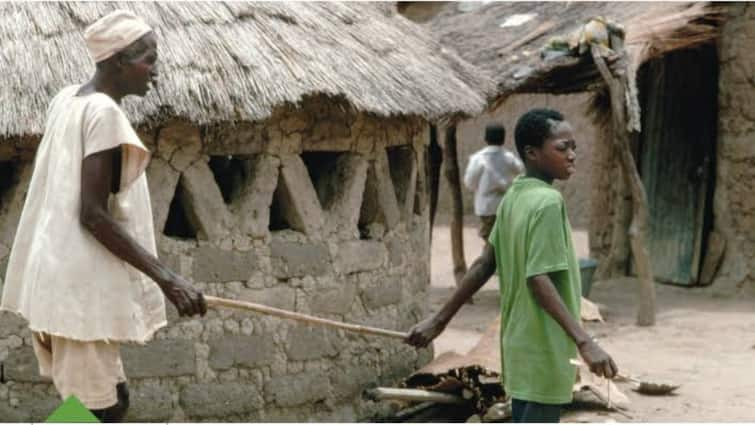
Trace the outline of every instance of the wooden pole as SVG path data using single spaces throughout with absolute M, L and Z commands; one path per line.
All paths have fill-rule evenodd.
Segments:
M 428 402 L 450 404 L 465 404 L 466 400 L 459 396 L 440 392 L 417 389 L 377 387 L 365 390 L 364 394 L 366 398 L 377 401 L 386 400 L 394 400 L 420 402 Z
M 629 179 L 623 167 L 618 167 L 614 172 L 613 186 L 611 195 L 613 212 L 610 252 L 606 266 L 609 272 L 608 277 L 625 276 L 628 269 L 629 257 L 631 248 L 627 230 L 631 224 L 632 214 L 632 196 L 626 197 L 627 190 L 630 186 Z M 614 160 L 619 154 L 614 147 Z M 611 124 L 612 130 L 611 135 L 615 133 Z M 610 141 L 611 137 L 605 139 Z
M 590 48 L 592 56 L 597 67 L 609 90 L 610 96 L 614 134 L 613 140 L 616 146 L 622 168 L 630 186 L 632 197 L 632 218 L 629 230 L 630 243 L 640 283 L 639 288 L 639 303 L 637 322 L 638 326 L 652 326 L 655 322 L 655 286 L 648 253 L 646 240 L 649 218 L 647 196 L 632 156 L 630 146 L 630 140 L 627 128 L 627 113 L 625 107 L 625 98 L 627 87 L 627 73 L 614 77 L 608 67 L 599 46 L 594 45 Z M 613 45 L 614 49 L 623 54 L 623 48 Z
M 410 421 L 412 417 L 419 413 L 436 405 L 436 403 L 432 402 L 422 402 L 422 403 L 409 407 L 398 412 L 390 418 L 387 418 L 392 422 L 405 422 Z
M 285 310 L 250 302 L 234 300 L 205 295 L 204 297 L 208 306 L 213 307 L 228 307 L 251 311 L 282 318 L 294 320 L 312 324 L 326 326 L 340 329 L 356 333 L 388 337 L 404 340 L 408 337 L 408 333 L 401 332 L 366 326 L 347 323 L 337 321 Z
M 457 287 L 461 285 L 461 280 L 466 272 L 467 268 L 464 255 L 463 238 L 463 204 L 457 151 L 456 126 L 453 125 L 446 128 L 445 146 L 445 159 L 444 163 L 445 175 L 451 193 L 452 201 L 452 216 L 450 225 L 454 276 Z
M 627 230 L 631 221 L 632 207 L 631 194 L 627 195 L 629 184 L 621 167 L 616 167 L 617 150 L 614 143 L 608 142 L 613 139 L 614 130 L 610 120 L 612 114 L 606 114 L 602 119 L 596 120 L 595 124 L 600 130 L 599 140 L 605 141 L 594 146 L 593 159 L 594 163 L 591 200 L 590 245 L 590 252 L 600 262 L 593 278 L 598 280 L 626 275 L 628 260 L 630 253 L 630 246 Z M 605 98 L 610 101 L 610 96 L 606 90 Z

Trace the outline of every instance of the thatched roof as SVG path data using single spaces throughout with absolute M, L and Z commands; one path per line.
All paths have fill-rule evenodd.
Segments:
M 552 36 L 567 36 L 592 17 L 603 16 L 623 24 L 626 30 L 626 46 L 635 69 L 648 60 L 674 50 L 712 41 L 717 37 L 721 11 L 705 3 L 650 2 L 463 2 L 446 4 L 440 12 L 426 24 L 444 46 L 448 46 L 457 51 L 462 58 L 491 73 L 496 81 L 499 95 L 503 97 L 514 92 L 534 92 L 567 93 L 585 91 L 602 84 L 596 69 L 590 59 L 569 57 L 546 61 L 540 59 L 540 50 Z M 511 25 L 518 19 L 521 24 Z
M 382 4 L 321 2 L 315 3 L 188 2 L 54 3 L 0 3 L 0 88 L 0 136 L 35 134 L 42 132 L 45 110 L 51 97 L 64 86 L 86 81 L 95 69 L 82 38 L 83 28 L 116 7 L 133 10 L 155 28 L 159 43 L 161 81 L 158 89 L 141 102 L 127 102 L 126 110 L 136 122 L 172 114 L 201 124 L 222 121 L 257 121 L 269 117 L 274 108 L 288 103 L 295 104 L 310 95 L 325 95 L 344 99 L 359 110 L 383 116 L 398 115 L 417 115 L 432 119 L 456 113 L 475 114 L 485 106 L 485 96 L 494 87 L 489 79 L 452 53 L 445 52 L 424 29 Z

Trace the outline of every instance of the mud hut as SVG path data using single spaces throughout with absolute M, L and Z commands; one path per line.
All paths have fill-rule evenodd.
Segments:
M 518 55 L 523 57 L 537 55 L 539 46 L 516 46 L 514 41 L 532 36 L 533 31 L 540 32 L 554 28 L 551 21 L 543 17 L 542 10 L 550 8 L 549 4 L 497 2 L 399 2 L 399 11 L 410 19 L 425 26 L 442 45 L 455 51 L 465 60 L 491 75 L 498 81 L 510 68 L 509 57 Z M 567 203 L 571 224 L 576 229 L 587 230 L 589 222 L 590 200 L 589 191 L 580 189 L 591 185 L 592 146 L 598 135 L 597 128 L 586 114 L 591 96 L 587 93 L 554 94 L 526 92 L 510 95 L 503 101 L 494 104 L 483 114 L 457 123 L 458 162 L 462 172 L 468 163 L 470 155 L 485 146 L 483 138 L 485 125 L 494 122 L 502 123 L 507 129 L 506 147 L 516 153 L 513 138 L 513 132 L 517 119 L 525 112 L 535 106 L 548 106 L 562 111 L 574 125 L 579 144 L 578 161 L 578 173 L 565 183 L 557 182 Z M 442 180 L 439 192 L 439 214 L 447 213 L 452 207 L 451 197 L 446 181 Z M 464 214 L 473 216 L 473 193 L 465 188 L 462 192 Z
M 159 41 L 161 80 L 158 88 L 141 101 L 126 101 L 125 109 L 154 155 L 148 172 L 160 257 L 208 294 L 249 301 L 355 323 L 404 330 L 426 314 L 429 277 L 429 226 L 424 158 L 432 119 L 478 113 L 484 108 L 487 80 L 453 54 L 443 52 L 432 38 L 386 5 L 327 3 L 170 3 L 0 3 L 1 82 L 0 135 L 0 259 L 6 265 L 50 98 L 65 85 L 86 81 L 94 69 L 82 39 L 82 28 L 116 7 L 131 9 L 154 27 Z M 357 336 L 234 311 L 210 311 L 204 319 L 179 319 L 171 305 L 168 325 L 146 347 L 124 346 L 123 355 L 132 394 L 129 421 L 351 421 L 374 415 L 377 405 L 360 402 L 359 392 L 366 386 L 403 377 L 432 358 L 431 350 L 417 351 L 397 341 Z M 42 421 L 60 402 L 51 384 L 39 378 L 25 323 L 16 316 L 0 314 L 0 421 Z
M 592 146 L 589 223 L 591 254 L 601 260 L 600 276 L 634 273 L 626 227 L 630 224 L 630 190 L 615 162 L 617 153 L 609 142 L 612 112 L 606 101 L 606 86 L 589 55 L 543 60 L 539 51 L 551 37 L 568 35 L 591 17 L 603 16 L 622 23 L 626 31 L 625 45 L 629 58 L 629 80 L 638 95 L 639 122 L 627 123 L 642 130 L 630 139 L 634 160 L 646 191 L 649 208 L 648 248 L 655 280 L 685 285 L 714 283 L 714 287 L 723 290 L 746 287 L 752 289 L 754 263 L 753 202 L 753 101 L 755 94 L 753 75 L 755 7 L 747 4 L 669 3 L 567 3 L 462 4 L 448 6 L 428 22 L 448 16 L 444 28 L 433 26 L 433 30 L 446 31 L 449 43 L 458 38 L 458 53 L 475 64 L 474 56 L 488 60 L 498 86 L 498 99 L 494 104 L 504 105 L 522 94 L 550 94 L 594 93 L 590 111 L 594 113 L 597 136 Z M 495 45 L 482 36 L 455 37 L 452 29 L 466 27 L 463 22 L 487 23 L 494 33 Z M 468 9 L 465 13 L 449 12 L 452 7 Z

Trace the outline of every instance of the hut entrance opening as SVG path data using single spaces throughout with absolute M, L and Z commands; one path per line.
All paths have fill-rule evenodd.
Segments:
M 648 196 L 650 220 L 649 239 L 649 251 L 655 280 L 687 286 L 697 284 L 707 236 L 711 227 L 713 183 L 716 150 L 718 62 L 716 48 L 708 47 L 675 52 L 643 65 L 638 76 L 642 110 L 642 130 L 638 145 L 640 174 Z

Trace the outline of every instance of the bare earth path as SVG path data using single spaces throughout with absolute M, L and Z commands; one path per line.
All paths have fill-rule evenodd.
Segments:
M 670 381 L 682 385 L 675 396 L 661 397 L 643 396 L 631 391 L 631 384 L 620 383 L 620 387 L 632 402 L 626 415 L 598 410 L 567 412 L 563 421 L 618 421 L 682 422 L 703 421 L 755 421 L 755 298 L 717 298 L 707 289 L 688 289 L 658 284 L 658 305 L 657 326 L 648 328 L 634 326 L 635 304 L 635 279 L 627 278 L 595 284 L 590 298 L 600 304 L 606 323 L 588 324 L 588 329 L 614 358 L 623 373 L 653 381 Z M 494 277 L 475 297 L 475 304 L 465 306 L 435 343 L 436 355 L 449 350 L 465 352 L 473 346 L 488 323 L 496 317 L 498 310 L 497 282 Z M 453 290 L 450 256 L 449 227 L 438 224 L 433 235 L 431 304 L 433 311 L 437 311 Z M 465 229 L 465 250 L 467 260 L 470 264 L 482 249 L 482 242 L 476 234 L 476 223 L 470 219 Z M 585 232 L 575 232 L 575 245 L 580 255 L 587 253 L 587 238 Z

